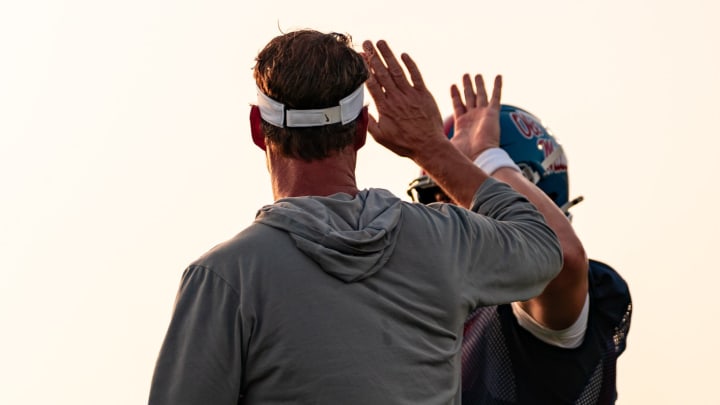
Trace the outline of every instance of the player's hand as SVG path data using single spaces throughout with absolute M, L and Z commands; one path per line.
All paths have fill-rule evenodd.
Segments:
M 401 58 L 409 74 L 411 83 L 406 77 L 402 67 L 385 40 L 379 40 L 376 49 L 371 41 L 363 41 L 363 54 L 370 71 L 370 77 L 365 84 L 376 105 L 378 117 L 369 116 L 368 130 L 377 142 L 399 155 L 409 157 L 416 160 L 417 154 L 431 153 L 433 142 L 446 142 L 443 132 L 442 117 L 436 102 L 424 83 L 421 74 L 413 60 L 406 54 L 402 53 Z
M 451 98 L 453 103 L 454 117 L 454 133 L 451 143 L 473 161 L 481 152 L 487 149 L 499 146 L 500 132 L 500 125 L 499 121 L 502 78 L 499 74 L 495 78 L 492 95 L 489 101 L 482 75 L 475 75 L 474 80 L 477 92 L 474 88 L 469 74 L 464 74 L 463 79 L 463 96 L 460 92 L 457 85 L 451 85 Z

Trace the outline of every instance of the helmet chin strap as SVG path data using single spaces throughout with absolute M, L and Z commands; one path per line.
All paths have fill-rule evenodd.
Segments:
M 570 208 L 576 205 L 584 200 L 584 196 L 579 196 L 562 205 L 560 208 L 566 215 L 569 221 L 572 221 L 572 215 L 569 211 Z
M 560 208 L 563 212 L 567 212 L 570 208 L 578 204 L 584 200 L 584 196 L 579 196 L 562 205 Z

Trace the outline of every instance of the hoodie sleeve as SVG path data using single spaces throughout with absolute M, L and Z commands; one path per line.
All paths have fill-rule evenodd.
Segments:
M 212 404 L 237 404 L 239 400 L 242 364 L 241 335 L 240 323 L 238 318 L 239 294 L 214 272 L 202 266 L 190 266 L 184 273 L 177 296 L 171 321 L 157 360 L 150 391 L 149 405 Z
M 487 179 L 476 193 L 470 211 L 465 211 L 469 223 L 474 225 L 472 242 L 474 246 L 464 247 L 472 252 L 470 256 L 470 270 L 466 275 L 465 282 L 481 295 L 470 294 L 470 300 L 481 305 L 489 305 L 529 299 L 541 293 L 547 284 L 559 273 L 563 263 L 561 247 L 556 235 L 546 223 L 541 213 L 523 196 L 504 183 L 493 179 Z M 477 217 L 473 212 L 483 215 Z

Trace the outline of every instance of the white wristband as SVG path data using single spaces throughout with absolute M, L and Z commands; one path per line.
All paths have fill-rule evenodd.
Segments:
M 474 161 L 475 165 L 479 167 L 489 175 L 491 175 L 497 170 L 504 167 L 511 168 L 519 172 L 521 171 L 519 167 L 513 161 L 505 150 L 498 147 L 486 149 Z

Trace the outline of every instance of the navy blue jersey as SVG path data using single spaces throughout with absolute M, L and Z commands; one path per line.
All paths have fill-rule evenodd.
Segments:
M 612 404 L 616 401 L 616 360 L 625 348 L 632 310 L 631 299 L 627 284 L 618 273 L 604 263 L 591 260 L 589 270 L 589 308 L 587 330 L 582 344 L 578 348 L 566 349 L 544 343 L 520 326 L 513 314 L 511 304 L 477 308 L 466 321 L 462 354 L 463 364 L 462 373 L 462 401 L 464 405 L 537 404 L 558 404 L 599 405 Z

